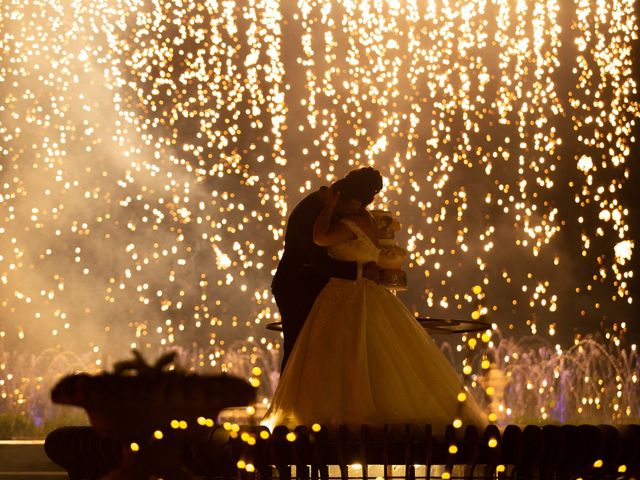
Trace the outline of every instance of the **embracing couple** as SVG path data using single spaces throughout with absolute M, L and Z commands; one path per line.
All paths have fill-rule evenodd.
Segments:
M 284 338 L 284 353 L 281 378 L 263 423 L 272 427 L 281 424 L 289 426 L 320 424 L 329 426 L 346 425 L 377 425 L 412 423 L 431 424 L 434 432 L 442 431 L 457 418 L 465 424 L 486 425 L 485 416 L 439 348 L 401 301 L 379 282 L 378 262 L 380 254 L 375 221 L 367 208 L 382 188 L 382 177 L 377 170 L 367 167 L 352 171 L 344 178 L 307 196 L 292 211 L 287 224 L 284 253 L 271 286 L 281 315 Z

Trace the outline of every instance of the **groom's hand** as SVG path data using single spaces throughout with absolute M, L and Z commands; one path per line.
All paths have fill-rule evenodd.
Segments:
M 320 189 L 322 194 L 324 205 L 324 207 L 332 211 L 335 207 L 340 197 L 340 192 L 335 190 L 331 188 L 324 187 Z
M 380 279 L 380 270 L 378 264 L 375 262 L 370 262 L 364 264 L 362 268 L 362 276 L 374 282 L 379 283 Z

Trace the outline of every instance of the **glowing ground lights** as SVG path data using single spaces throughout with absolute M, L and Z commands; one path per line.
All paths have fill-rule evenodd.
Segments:
M 410 256 L 407 267 L 411 288 L 402 298 L 420 315 L 487 319 L 504 335 L 537 335 L 546 341 L 570 344 L 576 336 L 600 331 L 615 344 L 634 321 L 631 261 L 635 245 L 627 221 L 632 212 L 626 192 L 639 108 L 631 49 L 638 36 L 633 1 L 576 0 L 569 6 L 553 0 L 280 2 L 257 0 L 215 2 L 81 1 L 4 2 L 0 19 L 0 350 L 0 389 L 6 409 L 29 397 L 34 378 L 15 367 L 20 352 L 74 351 L 89 365 L 102 366 L 105 355 L 126 356 L 130 347 L 153 350 L 174 346 L 188 351 L 192 365 L 234 371 L 263 362 L 277 364 L 278 339 L 263 328 L 278 316 L 268 288 L 280 252 L 287 211 L 306 193 L 360 165 L 374 164 L 388 180 L 379 204 L 399 214 Z M 480 348 L 497 349 L 493 331 L 455 344 L 471 377 L 483 372 Z

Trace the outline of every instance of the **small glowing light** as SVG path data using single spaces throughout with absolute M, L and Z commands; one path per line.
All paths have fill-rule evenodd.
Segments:
M 140 449 L 139 444 L 134 442 L 133 441 L 130 445 L 130 450 L 134 452 L 138 452 Z
M 455 445 L 450 445 L 448 449 L 448 452 L 451 454 L 456 454 L 458 451 L 458 447 Z
M 594 166 L 592 158 L 587 155 L 582 155 L 577 164 L 578 169 L 586 173 L 588 173 L 593 167 Z
M 467 397 L 466 393 L 462 392 L 460 392 L 457 396 L 457 400 L 460 402 L 465 402 L 467 398 Z
M 294 432 L 290 432 L 286 435 L 286 439 L 290 442 L 294 442 L 296 439 L 297 438 L 295 433 Z
M 602 467 L 604 462 L 603 461 L 602 459 L 598 459 L 593 463 L 593 467 L 596 468 L 600 468 Z
M 315 422 L 312 426 L 312 431 L 315 432 L 319 432 L 321 429 L 322 428 L 320 424 L 316 423 Z
M 494 438 L 490 438 L 488 441 L 487 445 L 491 448 L 494 448 L 498 445 L 498 441 Z
M 453 424 L 454 428 L 458 429 L 461 428 L 462 424 L 462 421 L 459 419 L 455 419 L 453 422 Z
M 155 431 L 154 431 L 153 435 L 155 439 L 159 440 L 163 439 L 164 435 L 162 431 L 161 430 L 157 430 Z

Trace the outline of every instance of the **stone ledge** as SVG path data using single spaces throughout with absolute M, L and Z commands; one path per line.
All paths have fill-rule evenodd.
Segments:
M 0 440 L 0 480 L 11 479 L 20 479 L 27 480 L 36 479 L 43 480 L 64 479 L 68 478 L 66 471 L 49 459 L 44 450 L 44 440 Z

